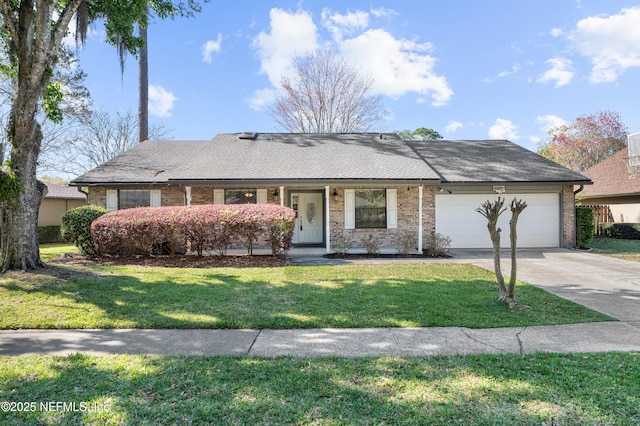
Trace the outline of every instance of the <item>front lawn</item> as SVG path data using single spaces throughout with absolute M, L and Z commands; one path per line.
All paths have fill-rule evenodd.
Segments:
M 398 327 L 462 326 L 475 328 L 542 325 L 612 320 L 610 318 L 526 284 L 519 284 L 515 292 L 521 302 L 532 308 L 524 310 L 511 310 L 496 301 L 497 291 L 493 273 L 471 265 L 429 263 L 405 265 L 292 266 L 273 268 L 155 268 L 120 266 L 79 266 L 54 263 L 38 273 L 9 272 L 0 276 L 0 328 L 244 328 L 248 329 Z
M 589 245 L 594 249 L 594 253 L 596 253 L 631 261 L 640 262 L 640 240 L 629 240 L 609 238 L 605 238 L 595 237 Z
M 123 425 L 242 424 L 303 424 L 326 425 L 358 424 L 561 425 L 640 425 L 640 353 L 546 354 L 530 355 L 484 355 L 441 357 L 384 357 L 349 359 L 331 358 L 274 358 L 118 356 L 73 355 L 68 357 L 42 356 L 0 357 L 0 423 L 4 425 L 79 424 Z

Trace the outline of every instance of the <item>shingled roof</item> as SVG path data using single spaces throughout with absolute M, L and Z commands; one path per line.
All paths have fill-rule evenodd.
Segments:
M 220 134 L 208 141 L 146 141 L 72 181 L 73 185 L 192 183 L 288 181 L 371 181 L 496 182 L 542 182 L 587 183 L 588 179 L 508 141 L 434 141 L 412 142 L 403 141 L 396 134 L 365 133 L 355 134 L 307 134 L 273 133 L 259 134 L 247 139 L 248 135 L 237 134 Z
M 443 182 L 456 183 L 522 183 L 526 182 L 535 183 L 589 183 L 589 179 L 558 164 L 507 140 L 435 140 L 426 142 L 410 142 L 409 145 L 435 170 L 439 173 Z
M 640 195 L 640 176 L 630 173 L 628 166 L 628 150 L 625 148 L 584 171 L 584 175 L 588 177 L 593 181 L 593 185 L 585 189 L 584 194 L 584 198 L 597 198 L 617 196 L 636 195 Z
M 46 183 L 47 187 L 47 193 L 44 198 L 49 199 L 69 199 L 86 200 L 86 195 L 78 190 L 78 188 L 65 185 L 61 185 L 49 183 Z

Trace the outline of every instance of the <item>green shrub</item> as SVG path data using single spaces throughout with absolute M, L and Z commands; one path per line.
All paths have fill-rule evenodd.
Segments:
M 367 237 L 365 237 L 361 240 L 364 248 L 365 248 L 368 254 L 372 254 L 375 255 L 379 253 L 380 251 L 380 242 L 377 236 L 374 236 L 374 235 L 370 233 Z
M 600 225 L 601 235 L 608 237 L 622 239 L 635 239 L 640 240 L 640 223 L 601 223 Z
M 81 253 L 91 255 L 96 254 L 95 248 L 91 234 L 91 225 L 94 220 L 109 212 L 104 208 L 93 205 L 86 205 L 68 211 L 63 214 L 62 219 L 61 233 L 63 238 L 74 243 L 80 249 Z
M 593 237 L 595 232 L 594 225 L 594 210 L 590 207 L 576 207 L 577 227 L 577 243 L 579 247 L 588 247 Z
M 62 237 L 61 230 L 59 225 L 53 225 L 49 226 L 38 226 L 38 240 L 40 244 L 51 243 L 56 243 L 66 241 Z
M 341 232 L 341 233 L 336 236 L 332 242 L 332 245 L 336 253 L 341 254 L 339 255 L 344 255 L 353 247 L 353 243 L 349 234 L 345 234 Z
M 432 231 L 427 239 L 427 243 L 426 252 L 429 256 L 447 256 L 449 249 L 451 245 L 451 241 L 450 237 L 445 236 L 434 231 Z
M 407 254 L 416 250 L 417 242 L 417 238 L 414 232 L 409 231 L 405 231 L 398 237 L 398 251 L 402 254 Z

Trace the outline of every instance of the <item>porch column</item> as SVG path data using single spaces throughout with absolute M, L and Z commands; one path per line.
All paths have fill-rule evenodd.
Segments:
M 418 229 L 418 252 L 421 254 L 423 250 L 423 186 L 419 186 L 418 189 L 419 200 L 418 213 L 419 226 Z
M 191 186 L 185 186 L 185 205 L 187 206 L 191 205 Z
M 330 229 L 331 231 L 330 222 L 330 186 L 325 186 L 325 221 L 326 243 L 326 253 L 331 253 L 331 244 Z
M 279 186 L 279 190 L 280 206 L 284 206 L 284 186 Z

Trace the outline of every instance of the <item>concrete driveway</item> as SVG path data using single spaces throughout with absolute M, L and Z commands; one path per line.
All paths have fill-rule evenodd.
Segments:
M 549 292 L 640 328 L 640 263 L 627 261 L 577 250 L 559 249 L 523 249 L 518 251 L 518 264 L 517 279 L 535 285 Z M 451 250 L 455 262 L 471 263 L 493 271 L 493 250 Z M 501 255 L 502 274 L 508 275 L 510 271 L 510 250 L 502 250 Z

